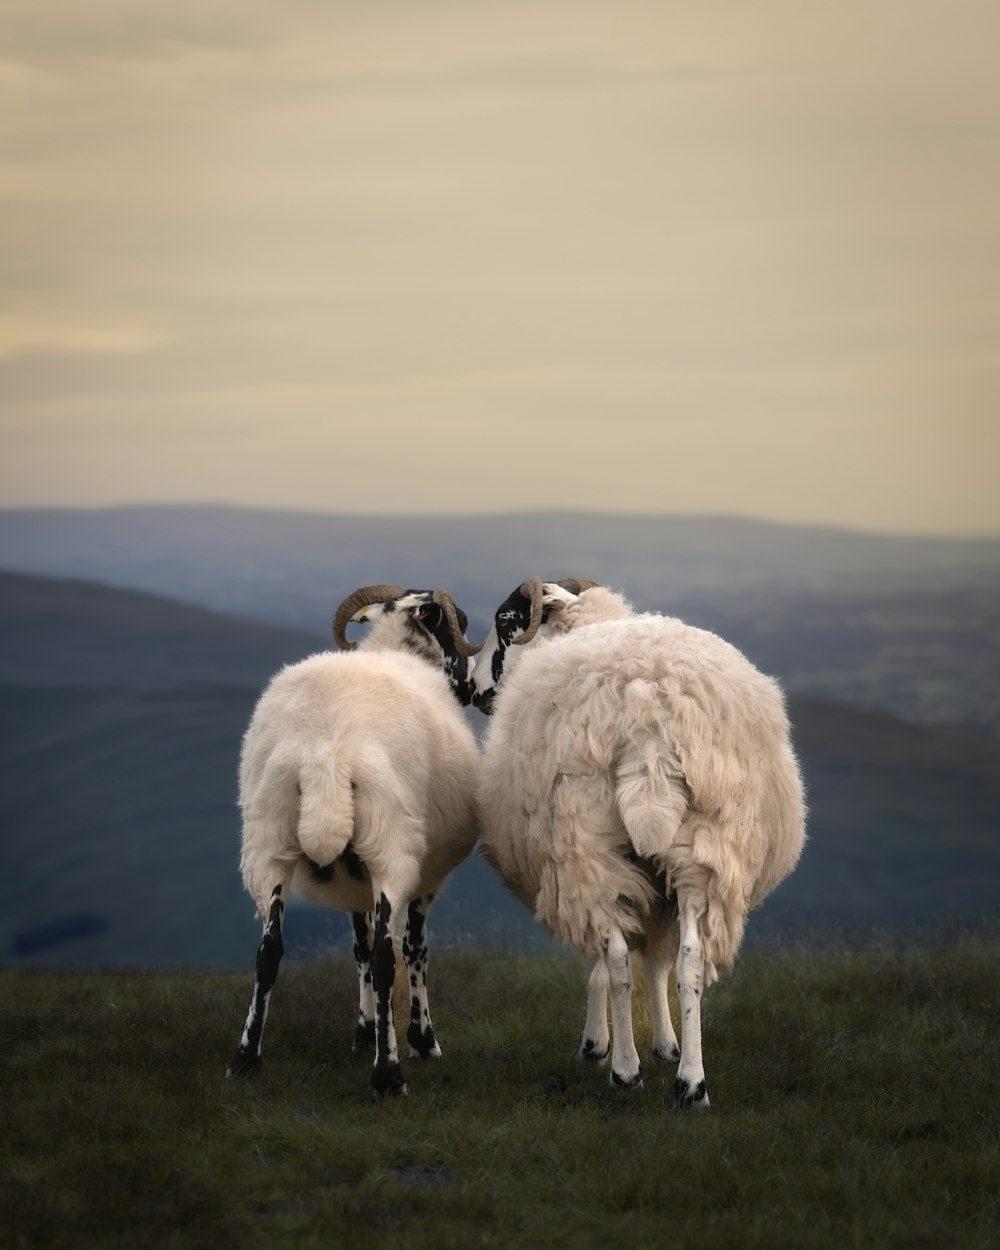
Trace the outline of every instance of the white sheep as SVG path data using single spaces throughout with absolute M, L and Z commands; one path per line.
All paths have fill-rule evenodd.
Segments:
M 334 619 L 334 637 L 350 654 L 323 652 L 280 670 L 262 694 L 244 737 L 240 769 L 240 802 L 243 815 L 242 874 L 265 924 L 257 955 L 255 988 L 243 1036 L 227 1074 L 253 1071 L 260 1065 L 262 1031 L 282 952 L 282 914 L 290 888 L 313 901 L 352 912 L 361 999 L 354 1047 L 376 1043 L 372 1083 L 378 1093 L 407 1093 L 398 1058 L 390 1003 L 395 967 L 393 934 L 399 908 L 408 905 L 403 951 L 409 979 L 411 1014 L 408 1035 L 411 1057 L 439 1057 L 427 1002 L 424 920 L 428 905 L 447 876 L 470 852 L 477 837 L 476 800 L 478 750 L 460 705 L 468 705 L 471 648 L 464 637 L 465 619 L 446 591 L 415 591 L 381 584 L 360 589 L 342 603 Z M 359 647 L 347 640 L 344 630 L 349 620 L 369 620 L 372 627 Z
M 641 1087 L 641 1068 L 632 1033 L 630 948 L 643 951 L 649 985 L 655 1055 L 679 1057 L 666 994 L 670 963 L 675 957 L 683 1036 L 675 1090 L 678 1107 L 708 1106 L 701 1042 L 700 1001 L 703 989 L 734 962 L 747 915 L 794 869 L 804 841 L 804 798 L 781 691 L 737 650 L 714 634 L 657 614 L 636 615 L 622 597 L 590 582 L 545 582 L 533 577 L 502 603 L 473 675 L 473 702 L 492 716 L 481 765 L 480 814 L 485 855 L 552 934 L 594 958 L 581 1058 L 605 1059 L 608 1053 L 607 988 L 611 990 L 613 1031 L 612 1084 Z

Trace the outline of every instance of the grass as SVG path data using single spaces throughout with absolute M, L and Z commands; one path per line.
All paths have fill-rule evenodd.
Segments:
M 644 993 L 636 996 L 637 1041 L 644 1063 L 645 1091 L 623 1095 L 608 1088 L 606 1072 L 573 1061 L 583 1017 L 585 976 L 581 965 L 559 957 L 452 951 L 432 955 L 431 1004 L 445 1056 L 441 1063 L 404 1063 L 411 1097 L 373 1104 L 366 1059 L 349 1055 L 355 1010 L 353 965 L 337 957 L 283 969 L 273 998 L 262 1072 L 254 1080 L 223 1080 L 249 1001 L 251 974 L 0 972 L 4 1114 L 0 1121 L 0 1247 L 65 1247 L 338 1247 L 403 1234 L 408 1247 L 746 1247 L 961 1247 L 965 1250 L 997 1246 L 1000 1223 L 1000 1118 L 997 1111 L 1000 941 L 967 937 L 941 949 L 749 953 L 705 999 L 705 1053 L 712 1110 L 681 1115 L 671 1111 L 674 1067 L 652 1061 Z

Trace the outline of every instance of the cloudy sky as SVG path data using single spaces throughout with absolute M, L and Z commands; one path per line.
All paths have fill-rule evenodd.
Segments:
M 340 511 L 417 512 L 580 507 L 637 511 L 714 511 L 887 530 L 1000 532 L 1000 10 L 993 0 L 751 0 L 742 4 L 564 0 L 352 0 L 170 0 L 6 0 L 0 14 L 0 506 L 201 500 Z

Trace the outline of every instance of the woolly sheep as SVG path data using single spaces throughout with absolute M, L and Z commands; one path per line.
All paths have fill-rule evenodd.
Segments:
M 484 852 L 506 882 L 553 935 L 594 958 L 581 1058 L 603 1060 L 608 1055 L 607 990 L 610 985 L 613 1029 L 612 1085 L 641 1087 L 641 1068 L 632 1033 L 630 949 L 642 951 L 650 990 L 654 1055 L 680 1060 L 674 1091 L 678 1107 L 708 1106 L 701 1046 L 701 994 L 735 959 L 747 915 L 793 870 L 804 842 L 804 797 L 781 690 L 717 635 L 656 614 L 635 614 L 622 597 L 592 582 L 542 582 L 532 577 L 501 604 L 473 674 L 474 703 L 493 716 L 483 749 L 479 795 Z M 679 1051 L 666 996 L 670 965 L 675 960 L 682 1017 L 682 1042 Z
M 362 588 L 343 602 L 334 620 L 334 637 L 350 654 L 320 653 L 282 669 L 263 691 L 244 737 L 240 769 L 240 803 L 243 815 L 242 874 L 265 926 L 257 956 L 255 988 L 242 1038 L 227 1074 L 255 1071 L 260 1065 L 262 1031 L 282 952 L 282 916 L 290 888 L 313 901 L 352 912 L 361 1004 L 354 1046 L 376 1045 L 372 1082 L 378 1094 L 407 1092 L 398 1057 L 390 1001 L 395 969 L 393 934 L 400 907 L 408 905 L 403 948 L 412 1003 L 408 1036 L 411 1057 L 440 1057 L 427 1003 L 424 924 L 427 908 L 446 877 L 470 853 L 477 836 L 475 801 L 478 749 L 460 706 L 469 704 L 472 649 L 464 637 L 466 620 L 445 591 L 408 590 L 385 585 Z M 344 632 L 348 620 L 372 622 L 362 644 L 349 643 Z

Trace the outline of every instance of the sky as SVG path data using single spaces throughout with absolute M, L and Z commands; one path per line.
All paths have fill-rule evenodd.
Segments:
M 170 0 L 6 0 L 0 12 L 0 507 L 197 501 L 342 512 L 433 513 L 585 508 L 637 512 L 715 512 L 897 532 L 1000 533 L 1000 10 L 993 0 L 747 0 L 741 4 L 566 0 L 284 0 Z

